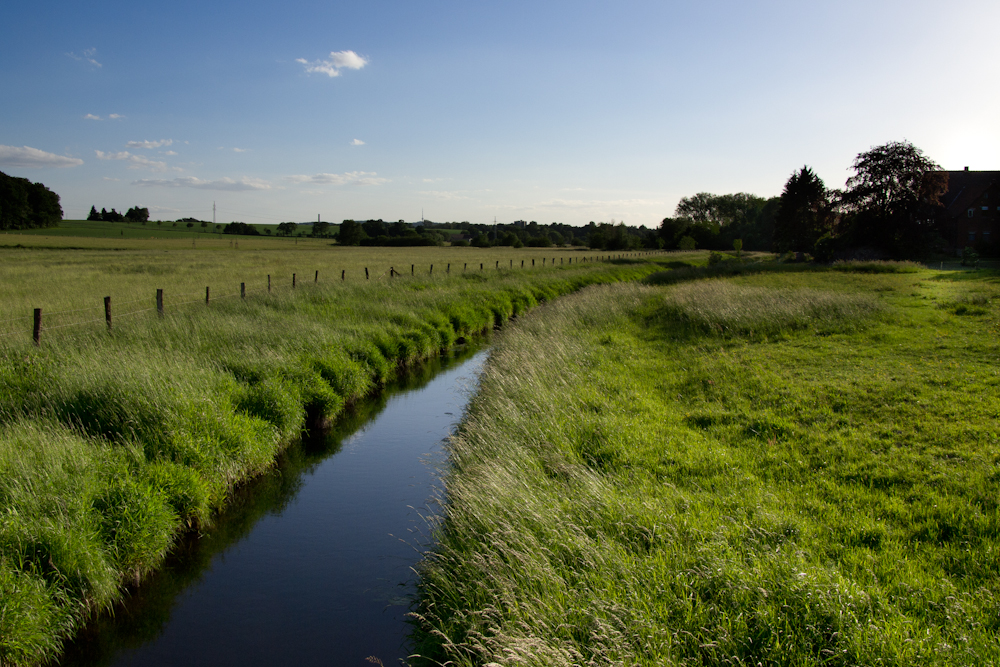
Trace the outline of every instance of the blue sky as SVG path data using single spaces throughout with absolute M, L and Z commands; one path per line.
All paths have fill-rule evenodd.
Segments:
M 61 196 L 66 218 L 84 217 L 89 208 L 147 206 L 154 218 L 211 217 L 214 200 L 219 221 L 270 222 L 369 218 L 481 222 L 527 220 L 576 224 L 613 219 L 650 227 L 672 213 L 679 198 L 702 191 L 778 195 L 792 170 L 810 164 L 830 187 L 842 187 L 855 154 L 886 141 L 908 139 L 947 169 L 1000 169 L 1000 37 L 1000 2 L 958 0 L 948 5 L 921 1 L 763 2 L 449 2 L 394 1 L 344 2 L 39 2 L 4 7 L 0 38 L 0 171 L 44 183 Z

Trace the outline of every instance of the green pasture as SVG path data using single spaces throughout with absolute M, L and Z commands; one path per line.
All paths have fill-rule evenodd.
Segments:
M 154 305 L 156 290 L 162 288 L 167 308 L 203 299 L 206 287 L 219 298 L 239 294 L 241 282 L 251 294 L 266 292 L 269 274 L 273 290 L 291 289 L 293 273 L 298 285 L 315 284 L 326 286 L 353 285 L 365 280 L 365 268 L 369 270 L 368 282 L 388 280 L 391 268 L 405 276 L 457 277 L 465 273 L 502 269 L 525 270 L 569 269 L 612 255 L 572 249 L 439 247 L 391 248 L 367 247 L 340 247 L 320 239 L 290 239 L 209 235 L 203 240 L 161 239 L 143 240 L 0 235 L 0 335 L 26 330 L 23 322 L 31 320 L 33 308 L 42 308 L 45 326 L 64 326 L 103 315 L 103 298 L 111 295 L 113 312 L 124 314 Z M 4 248 L 6 239 L 18 241 Z
M 641 284 L 594 286 L 519 320 L 501 334 L 463 426 L 450 445 L 453 469 L 446 478 L 445 514 L 437 529 L 438 545 L 421 566 L 423 602 L 415 616 L 429 665 L 1000 665 L 1000 276 L 994 272 L 942 272 L 906 264 L 846 264 L 829 269 L 736 263 L 657 274 Z
M 639 279 L 662 267 L 646 257 L 608 262 L 582 261 L 586 253 L 547 252 L 527 251 L 517 254 L 454 248 L 383 249 L 339 248 L 317 242 L 236 237 L 232 246 L 158 240 L 154 242 L 72 238 L 67 246 L 0 247 L 0 665 L 34 665 L 51 659 L 86 619 L 120 599 L 125 586 L 158 566 L 180 533 L 211 522 L 237 486 L 267 470 L 279 453 L 303 431 L 338 417 L 347 403 L 371 394 L 405 368 L 532 307 L 593 283 Z M 44 310 L 40 345 L 31 343 L 32 307 Z M 509 267 L 513 257 L 539 260 L 534 270 Z M 112 296 L 113 328 L 104 323 L 103 296 Z M 157 288 L 166 293 L 162 318 L 153 307 Z M 239 297 L 239 282 L 247 283 L 246 298 Z M 204 303 L 204 287 L 211 287 L 211 302 Z M 390 279 L 390 265 L 404 274 Z M 291 289 L 293 271 L 301 281 Z M 552 257 L 568 258 L 553 267 Z

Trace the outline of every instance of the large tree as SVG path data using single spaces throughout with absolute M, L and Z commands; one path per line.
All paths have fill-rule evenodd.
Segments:
M 696 239 L 698 247 L 722 249 L 732 248 L 734 239 L 743 239 L 743 248 L 750 250 L 769 250 L 771 243 L 774 207 L 769 200 L 747 193 L 738 193 L 719 195 L 703 192 L 680 200 L 676 208 L 674 219 L 665 219 L 660 228 L 660 233 L 667 247 L 671 247 L 671 236 L 676 244 L 683 235 L 689 235 Z
M 343 220 L 338 231 L 338 242 L 342 245 L 358 245 L 362 239 L 364 232 L 362 226 L 354 220 Z
M 830 194 L 822 180 L 806 165 L 799 170 L 793 173 L 785 185 L 775 217 L 773 250 L 777 252 L 812 252 L 818 239 L 832 229 L 833 213 Z
M 59 196 L 40 183 L 33 183 L 27 179 L 11 176 L 0 172 L 0 229 L 24 229 L 56 226 L 62 218 L 62 212 Z
M 855 174 L 847 180 L 847 188 L 842 197 L 842 205 L 849 216 L 851 240 L 854 245 L 868 245 L 893 256 L 912 256 L 921 254 L 927 250 L 937 232 L 934 212 L 941 204 L 940 198 L 947 191 L 948 183 L 947 173 L 919 149 L 906 141 L 894 141 L 871 149 L 858 155 L 853 164 Z

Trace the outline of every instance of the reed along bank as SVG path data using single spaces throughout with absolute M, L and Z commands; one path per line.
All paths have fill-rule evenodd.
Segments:
M 422 633 L 418 650 L 430 665 L 1000 665 L 1000 522 L 997 515 L 1000 474 L 1000 280 L 994 272 L 935 272 L 910 264 L 872 263 L 813 270 L 686 269 L 652 277 L 645 283 L 590 287 L 519 320 L 500 335 L 462 427 L 450 443 L 451 461 L 435 549 L 421 565 L 423 603 L 414 618 Z
M 336 418 L 346 404 L 370 394 L 395 376 L 400 367 L 419 362 L 469 336 L 521 314 L 536 305 L 596 283 L 641 279 L 658 265 L 637 260 L 565 264 L 532 271 L 491 267 L 466 271 L 409 271 L 393 278 L 327 282 L 301 281 L 297 287 L 214 298 L 208 305 L 198 293 L 159 314 L 151 308 L 115 320 L 109 331 L 102 321 L 44 330 L 37 348 L 23 331 L 0 339 L 0 665 L 33 665 L 58 656 L 62 644 L 89 616 L 121 599 L 127 585 L 158 566 L 181 532 L 210 522 L 236 485 L 266 469 L 303 428 Z M 72 277 L 72 256 L 61 265 Z M 74 285 L 67 283 L 59 288 L 73 294 Z

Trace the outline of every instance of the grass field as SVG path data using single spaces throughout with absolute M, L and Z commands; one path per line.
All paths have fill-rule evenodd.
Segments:
M 1000 665 L 1000 342 L 1000 276 L 984 272 L 941 272 L 905 265 L 845 265 L 837 271 L 788 268 L 685 269 L 635 284 L 592 287 L 521 319 L 501 335 L 459 435 L 453 439 L 438 546 L 421 567 L 424 601 L 417 620 L 431 664 L 480 665 Z
M 107 607 L 120 597 L 123 585 L 156 567 L 181 531 L 209 522 L 239 483 L 264 471 L 303 428 L 337 416 L 346 403 L 367 396 L 405 367 L 539 304 L 594 283 L 640 279 L 658 267 L 641 258 L 610 262 L 583 262 L 586 253 L 573 253 L 574 262 L 551 266 L 551 258 L 572 254 L 548 251 L 543 269 L 539 252 L 506 253 L 454 248 L 350 249 L 270 239 L 246 243 L 240 237 L 238 247 L 178 247 L 161 240 L 138 249 L 0 248 L 0 467 L 0 664 L 30 665 L 57 655 L 62 642 L 96 609 Z M 40 347 L 31 344 L 29 307 L 43 307 L 44 324 Z M 536 269 L 496 269 L 496 260 L 536 257 Z M 115 324 L 109 333 L 103 322 L 102 297 L 111 294 Z M 152 307 L 156 287 L 166 290 L 165 314 L 161 319 Z M 391 280 L 386 274 L 393 264 L 406 266 L 403 276 Z M 247 298 L 238 298 L 239 282 L 247 282 Z M 204 286 L 212 287 L 212 303 L 204 304 Z M 300 287 L 291 290 L 291 273 L 300 275 Z M 275 278 L 272 293 L 266 291 L 266 274 Z M 410 277 L 408 264 L 424 264 Z M 452 259 L 451 274 L 442 269 Z
M 451 263 L 451 277 L 467 272 L 500 268 L 521 267 L 550 268 L 554 260 L 562 269 L 609 254 L 572 249 L 423 247 L 413 248 L 344 248 L 319 239 L 277 239 L 207 235 L 208 239 L 195 241 L 163 239 L 144 240 L 0 235 L 0 334 L 29 335 L 33 308 L 42 308 L 46 326 L 61 326 L 103 316 L 103 298 L 111 295 L 113 311 L 125 313 L 154 305 L 156 289 L 164 289 L 166 306 L 203 298 L 206 285 L 218 297 L 237 294 L 243 282 L 251 294 L 267 290 L 267 275 L 271 275 L 273 289 L 290 289 L 293 273 L 299 283 L 313 283 L 318 270 L 320 285 L 340 284 L 343 271 L 345 285 L 365 280 L 365 268 L 369 269 L 370 281 L 387 280 L 391 267 L 407 276 L 412 270 L 419 275 L 428 275 L 433 264 L 434 277 L 442 277 Z M 18 241 L 4 248 L 5 240 Z

